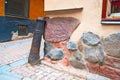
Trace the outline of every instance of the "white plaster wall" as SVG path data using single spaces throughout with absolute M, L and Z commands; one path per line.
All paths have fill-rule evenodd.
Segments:
M 108 35 L 116 32 L 120 32 L 120 25 L 102 25 L 101 22 L 102 5 L 102 4 L 102 0 L 74 0 L 78 3 L 75 4 L 77 5 L 75 6 L 80 5 L 84 7 L 80 7 L 84 9 L 77 9 L 77 11 L 73 10 L 66 11 L 62 11 L 62 9 L 60 11 L 52 11 L 46 12 L 46 16 L 52 17 L 63 16 L 67 17 L 69 16 L 77 18 L 81 21 L 81 24 L 79 26 L 74 32 L 71 37 L 71 40 L 76 41 L 78 41 L 81 36 L 83 33 L 84 32 L 91 31 L 101 36 L 102 37 L 104 37 Z M 59 3 L 59 7 L 61 3 L 62 8 L 63 7 L 61 0 L 45 0 L 47 1 L 51 1 L 51 3 L 47 3 L 47 5 L 45 2 L 45 6 L 47 6 L 46 8 L 51 6 L 52 5 L 53 6 L 52 8 L 52 10 L 54 10 L 54 8 L 55 7 L 57 7 L 53 5 L 56 4 L 58 4 L 58 3 L 54 3 L 54 1 L 59 1 Z M 65 8 L 68 5 L 64 5 Z M 65 0 L 63 1 L 64 2 Z M 67 1 L 69 0 L 66 0 Z

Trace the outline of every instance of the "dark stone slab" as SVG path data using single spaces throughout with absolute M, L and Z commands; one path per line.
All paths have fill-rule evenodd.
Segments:
M 46 57 L 50 58 L 52 60 L 60 60 L 65 57 L 63 56 L 65 55 L 62 49 L 54 49 L 52 50 L 46 54 Z
M 120 31 L 119 33 L 115 33 L 108 36 L 103 40 L 103 43 L 105 52 L 107 55 L 115 57 L 120 58 Z
M 44 44 L 44 53 L 45 55 L 53 49 L 55 49 L 54 45 L 51 43 L 47 41 L 45 41 Z
M 80 40 L 84 43 L 84 44 L 89 45 L 91 46 L 96 45 L 100 43 L 100 37 L 98 35 L 91 32 L 86 32 L 85 34 L 84 32 Z
M 71 17 L 54 17 L 56 18 L 47 19 L 47 23 L 45 31 L 45 40 L 47 41 L 54 42 L 58 42 L 62 41 L 69 40 L 70 37 L 73 31 L 78 27 L 79 23 L 80 23 L 78 19 Z

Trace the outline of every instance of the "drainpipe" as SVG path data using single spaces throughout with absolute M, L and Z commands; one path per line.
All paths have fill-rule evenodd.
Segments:
M 38 18 L 36 21 L 36 26 L 33 37 L 32 44 L 29 56 L 28 61 L 28 63 L 32 64 L 30 65 L 35 65 L 40 63 L 40 56 L 39 56 L 41 41 L 42 36 L 44 33 L 46 20 L 45 22 L 44 18 Z

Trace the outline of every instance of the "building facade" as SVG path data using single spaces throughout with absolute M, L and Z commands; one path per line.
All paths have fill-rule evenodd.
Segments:
M 17 39 L 24 37 L 28 37 L 33 35 L 32 34 L 34 30 L 35 25 L 35 21 L 37 17 L 43 17 L 45 16 L 44 7 L 44 0 L 0 0 L 0 42 L 12 40 Z
M 57 16 L 62 17 L 60 16 L 65 17 L 74 17 L 80 20 L 81 24 L 79 26 L 74 32 L 71 37 L 71 40 L 78 41 L 79 39 L 79 35 L 80 37 L 83 33 L 84 32 L 90 31 L 95 33 L 103 37 L 107 36 L 108 35 L 116 32 L 120 32 L 120 16 L 119 12 L 120 6 L 119 7 L 120 0 L 89 0 L 91 1 L 85 0 L 68 0 L 70 1 L 66 0 L 45 0 L 45 6 L 46 16 L 53 17 L 59 17 Z M 115 15 L 115 12 L 110 12 L 109 11 L 111 11 L 107 9 L 111 9 L 112 5 L 111 7 L 110 4 L 115 5 L 115 1 L 117 5 L 118 4 L 117 12 Z M 108 16 L 108 11 L 109 13 L 110 15 L 111 13 L 111 17 L 109 14 Z M 116 9 L 112 10 L 114 11 Z

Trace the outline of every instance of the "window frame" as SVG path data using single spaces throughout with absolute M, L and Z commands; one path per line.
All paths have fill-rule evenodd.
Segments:
M 102 15 L 101 19 L 102 17 L 101 24 L 120 24 L 120 19 L 119 18 L 117 19 L 111 18 L 107 18 L 106 14 L 107 8 L 107 0 L 103 0 L 102 7 Z

